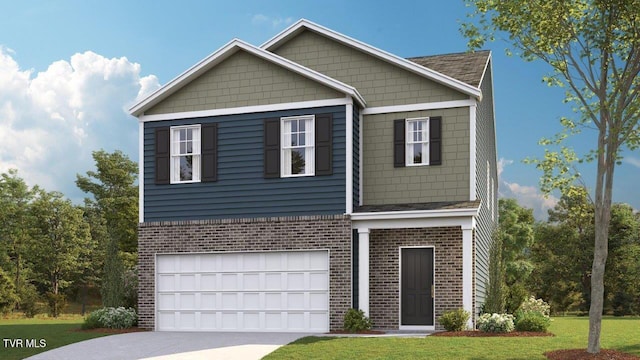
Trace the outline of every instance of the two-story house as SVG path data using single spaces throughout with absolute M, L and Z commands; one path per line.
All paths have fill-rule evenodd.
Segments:
M 197 331 L 290 331 L 323 332 L 342 328 L 344 315 L 350 307 L 362 309 L 379 329 L 440 329 L 437 317 L 447 310 L 463 308 L 476 315 L 484 301 L 488 279 L 488 250 L 497 216 L 497 175 L 491 54 L 486 51 L 404 59 L 311 22 L 300 20 L 259 47 L 234 39 L 131 108 L 130 112 L 140 120 L 139 325 L 147 329 Z

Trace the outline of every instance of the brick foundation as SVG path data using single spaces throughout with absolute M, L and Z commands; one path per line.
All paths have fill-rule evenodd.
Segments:
M 463 307 L 462 286 L 463 255 L 462 250 L 462 229 L 458 227 L 438 227 L 432 228 L 397 229 L 376 229 L 370 231 L 370 317 L 375 328 L 384 329 L 399 329 L 399 247 L 404 246 L 434 246 L 435 270 L 434 278 L 435 282 L 435 323 L 437 331 L 443 329 L 437 321 L 438 317 L 446 311 Z
M 312 216 L 246 219 L 207 220 L 143 223 L 139 225 L 138 237 L 139 249 L 138 257 L 139 265 L 139 298 L 138 303 L 139 327 L 153 330 L 155 322 L 155 253 L 190 253 L 236 251 L 310 250 L 317 249 L 329 249 L 330 272 L 329 277 L 330 294 L 329 305 L 331 330 L 342 329 L 344 315 L 351 305 L 351 222 L 348 216 Z

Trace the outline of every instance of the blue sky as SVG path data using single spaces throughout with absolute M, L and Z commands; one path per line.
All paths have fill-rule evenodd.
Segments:
M 92 169 L 91 151 L 103 148 L 109 151 L 121 149 L 137 162 L 137 121 L 125 112 L 138 99 L 176 76 L 232 39 L 239 38 L 255 45 L 260 45 L 300 18 L 304 18 L 402 57 L 407 57 L 466 51 L 466 42 L 458 30 L 468 10 L 461 1 L 397 1 L 389 2 L 353 1 L 111 1 L 8 1 L 0 4 L 0 172 L 13 167 L 31 184 L 40 184 L 48 190 L 58 190 L 78 202 L 84 195 L 74 186 L 75 175 Z M 556 201 L 553 197 L 545 199 L 537 190 L 540 173 L 533 166 L 521 163 L 526 156 L 541 157 L 543 150 L 536 141 L 560 130 L 559 117 L 572 115 L 570 106 L 562 103 L 563 91 L 545 86 L 540 78 L 551 70 L 542 63 L 527 63 L 516 57 L 505 57 L 505 42 L 487 43 L 487 47 L 493 51 L 495 102 L 497 122 L 498 154 L 501 165 L 500 195 L 517 198 L 523 204 L 534 209 L 538 218 Z M 640 193 L 635 185 L 640 173 L 640 152 L 625 152 L 626 159 L 616 172 L 614 200 L 629 203 L 640 210 Z M 581 151 L 589 150 L 596 134 L 583 134 L 571 143 Z M 594 186 L 595 164 L 589 164 L 580 169 L 588 186 Z

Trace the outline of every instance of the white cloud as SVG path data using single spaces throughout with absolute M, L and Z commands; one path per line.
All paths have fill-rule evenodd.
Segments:
M 506 181 L 502 181 L 500 185 L 499 194 L 501 197 L 508 198 L 515 198 L 521 206 L 533 209 L 535 218 L 541 220 L 546 219 L 548 215 L 547 210 L 551 209 L 558 203 L 559 199 L 552 195 L 544 195 L 536 187 L 532 186 L 521 185 L 517 183 L 510 183 Z
M 506 159 L 504 158 L 500 158 L 497 164 L 497 168 L 498 178 L 500 178 L 503 171 L 506 166 L 513 164 L 513 160 Z
M 7 49 L 0 48 L 0 104 L 0 173 L 16 167 L 20 176 L 31 185 L 37 184 L 48 190 L 58 190 L 77 201 L 84 196 L 75 186 L 75 176 L 93 168 L 92 151 L 102 149 L 109 151 L 120 149 L 137 161 L 137 122 L 125 112 L 135 101 L 159 87 L 157 78 L 153 75 L 144 77 L 140 76 L 140 65 L 131 62 L 125 57 L 109 59 L 90 51 L 74 54 L 69 61 L 60 60 L 53 63 L 44 71 L 35 74 L 33 70 L 22 70 Z
M 285 18 L 277 16 L 275 17 L 269 16 L 262 14 L 253 14 L 251 21 L 253 25 L 258 26 L 265 24 L 270 24 L 274 28 L 278 28 L 278 27 L 290 25 L 293 21 L 293 17 L 287 17 Z
M 625 157 L 624 159 L 623 157 L 623 162 L 625 162 L 638 168 L 640 168 L 640 159 L 639 159 L 632 157 Z

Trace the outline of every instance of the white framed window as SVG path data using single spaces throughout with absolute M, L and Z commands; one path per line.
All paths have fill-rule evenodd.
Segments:
M 181 126 L 171 127 L 171 183 L 179 183 L 200 182 L 201 162 L 200 160 L 201 152 L 200 140 L 201 142 L 200 125 L 190 125 L 188 126 Z
M 315 172 L 315 151 L 314 140 L 315 116 L 312 115 L 281 118 L 281 177 L 313 176 Z
M 405 135 L 406 143 L 406 165 L 410 166 L 429 165 L 429 117 L 423 118 L 412 118 L 406 119 L 406 137 Z

